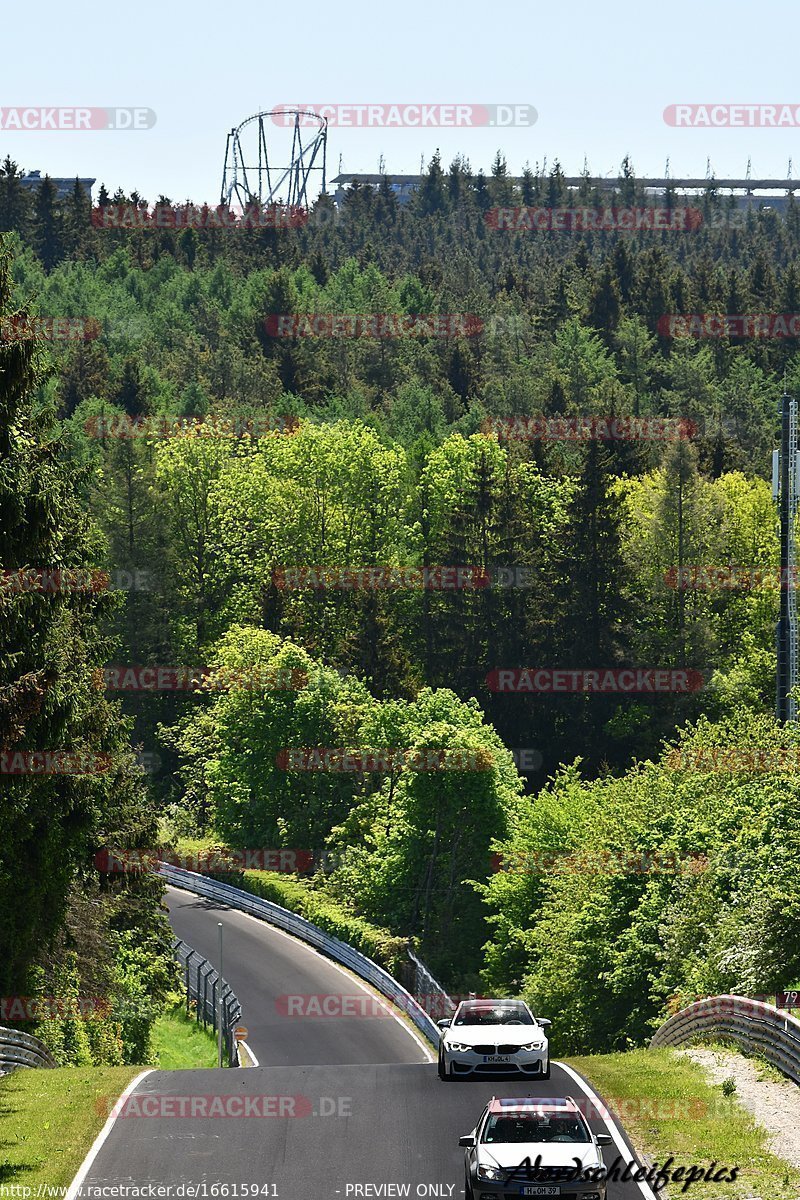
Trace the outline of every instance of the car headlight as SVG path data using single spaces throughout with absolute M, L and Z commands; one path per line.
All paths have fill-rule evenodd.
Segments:
M 468 1051 L 472 1048 L 468 1045 L 453 1041 L 446 1043 L 446 1048 L 462 1052 L 464 1051 Z
M 477 1169 L 477 1179 L 484 1181 L 505 1181 L 506 1177 L 508 1173 L 502 1169 L 497 1167 L 479 1165 Z
M 520 1049 L 525 1051 L 542 1050 L 545 1044 L 543 1041 L 537 1041 L 521 1046 Z

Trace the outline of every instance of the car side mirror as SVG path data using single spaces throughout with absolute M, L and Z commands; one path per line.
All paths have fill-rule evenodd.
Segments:
M 475 1137 L 471 1134 L 469 1135 L 462 1135 L 459 1139 L 459 1146 L 467 1148 L 475 1146 Z
M 552 1026 L 552 1022 L 550 1019 L 537 1017 L 536 1020 L 539 1025 L 543 1028 L 548 1029 Z
M 599 1133 L 595 1135 L 598 1145 L 611 1145 L 613 1140 L 610 1134 L 606 1133 Z
M 437 1025 L 439 1029 L 445 1029 L 451 1026 L 451 1019 L 442 1019 L 437 1021 Z

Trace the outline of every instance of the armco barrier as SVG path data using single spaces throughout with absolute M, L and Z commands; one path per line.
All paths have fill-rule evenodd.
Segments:
M 435 1023 L 409 992 L 398 983 L 388 972 L 358 950 L 330 935 L 306 919 L 274 903 L 203 875 L 161 863 L 158 867 L 158 874 L 169 884 L 218 901 L 232 908 L 249 913 L 311 945 L 327 956 L 347 967 L 371 985 L 406 1014 L 416 1027 L 434 1047 L 438 1047 L 440 1035 Z
M 44 1044 L 34 1036 L 23 1032 L 0 1028 L 0 1075 L 5 1074 L 19 1067 L 53 1068 L 57 1065 Z
M 409 948 L 407 954 L 413 969 L 414 983 L 414 994 L 425 998 L 427 1004 L 433 1006 L 438 1018 L 451 1018 L 457 1007 L 451 998 L 432 975 L 423 962 L 416 957 Z
M 192 1001 L 195 1005 L 195 1016 L 206 1028 L 209 1024 L 216 1035 L 218 1029 L 219 1009 L 223 1011 L 223 1040 L 228 1063 L 231 1067 L 239 1065 L 238 1048 L 234 1032 L 242 1014 L 240 1002 L 227 983 L 207 960 L 183 940 L 176 937 L 173 941 L 173 950 L 184 971 L 187 1006 L 187 1012 Z M 218 1001 L 218 989 L 220 993 L 221 1005 Z
M 796 1083 L 800 1084 L 800 1021 L 771 1005 L 734 995 L 725 995 L 697 1001 L 672 1016 L 657 1031 L 649 1043 L 652 1048 L 681 1045 L 699 1037 L 717 1036 L 734 1040 L 747 1050 L 761 1055 Z

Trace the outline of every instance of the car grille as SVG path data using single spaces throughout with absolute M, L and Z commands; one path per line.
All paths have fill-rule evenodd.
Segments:
M 480 1045 L 472 1046 L 475 1053 L 490 1055 L 499 1054 L 514 1054 L 519 1050 L 519 1046 L 515 1045 Z

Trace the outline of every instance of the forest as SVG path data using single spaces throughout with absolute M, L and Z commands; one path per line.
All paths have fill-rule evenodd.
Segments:
M 399 205 L 389 185 L 349 188 L 340 206 L 322 194 L 303 220 L 238 228 L 121 227 L 98 219 L 103 210 L 184 204 L 100 189 L 95 207 L 80 185 L 63 201 L 47 179 L 32 193 L 9 157 L 0 168 L 0 724 L 4 751 L 103 754 L 97 775 L 6 774 L 7 835 L 0 856 L 0 941 L 15 948 L 2 969 L 4 994 L 108 995 L 119 1005 L 119 1020 L 50 1022 L 65 1061 L 146 1061 L 149 1025 L 174 982 L 168 928 L 154 877 L 99 873 L 96 854 L 198 838 L 224 847 L 327 851 L 327 866 L 301 881 L 319 906 L 408 940 L 449 990 L 522 994 L 559 1021 L 559 1053 L 616 1048 L 643 1041 L 672 1005 L 695 994 L 774 991 L 800 979 L 794 876 L 800 863 L 795 728 L 775 722 L 775 627 L 780 589 L 777 519 L 769 481 L 781 393 L 800 387 L 800 357 L 789 316 L 800 311 L 800 216 L 790 195 L 785 212 L 754 204 L 746 211 L 710 183 L 702 197 L 645 195 L 626 159 L 611 199 L 589 181 L 571 194 L 558 165 L 513 179 L 499 152 L 488 175 L 433 157 L 410 203 Z M 626 224 L 557 220 L 560 211 L 695 213 Z M 103 586 L 37 586 L 35 572 L 86 572 Z M 508 217 L 547 210 L 546 221 Z

